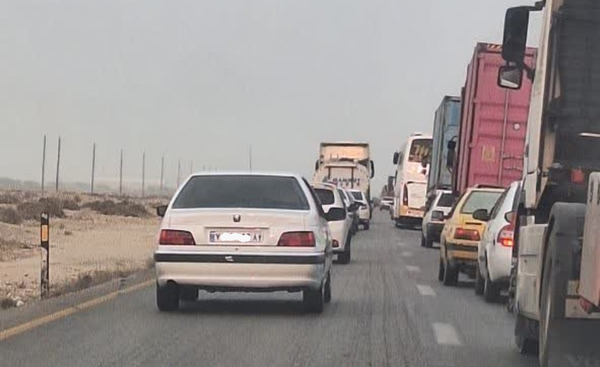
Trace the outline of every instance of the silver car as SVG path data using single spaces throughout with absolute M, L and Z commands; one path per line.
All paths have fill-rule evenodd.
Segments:
M 211 292 L 227 291 L 250 292 L 283 291 L 303 293 L 303 303 L 308 311 L 321 312 L 325 303 L 331 300 L 332 239 L 326 217 L 314 192 L 303 178 L 294 174 L 220 173 L 192 175 L 176 193 L 168 206 L 158 208 L 157 213 L 163 217 L 157 248 L 154 255 L 156 266 L 156 294 L 158 308 L 162 311 L 174 311 L 179 307 L 180 301 L 193 301 L 197 299 L 199 289 Z

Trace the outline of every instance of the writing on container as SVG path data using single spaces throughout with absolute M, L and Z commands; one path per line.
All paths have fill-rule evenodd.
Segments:
M 361 184 L 361 179 L 359 178 L 331 178 L 329 181 L 339 186 L 351 186 L 349 185 L 360 186 Z

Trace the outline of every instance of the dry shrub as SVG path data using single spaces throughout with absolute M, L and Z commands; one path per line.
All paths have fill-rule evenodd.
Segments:
M 51 217 L 60 218 L 64 218 L 65 214 L 64 210 L 63 203 L 60 199 L 52 198 L 42 198 L 35 202 L 25 202 L 18 205 L 17 209 L 23 219 L 28 220 L 39 220 L 41 213 L 45 211 L 48 212 Z
M 0 222 L 6 223 L 9 224 L 19 225 L 23 222 L 23 218 L 21 214 L 16 210 L 12 208 L 0 208 Z
M 62 205 L 63 209 L 68 210 L 75 211 L 80 210 L 80 207 L 77 201 L 78 200 L 70 199 L 66 199 L 62 201 Z
M 52 296 L 57 296 L 81 291 L 94 286 L 111 281 L 111 280 L 121 278 L 126 278 L 132 274 L 133 274 L 133 270 L 115 269 L 117 270 L 98 270 L 79 274 L 76 278 L 50 291 Z
M 115 216 L 134 217 L 139 218 L 144 217 L 148 217 L 149 213 L 143 205 L 131 202 L 126 200 L 117 202 L 109 200 L 104 200 L 102 201 L 96 201 L 85 204 L 83 206 L 102 214 L 111 216 Z
M 19 198 L 15 195 L 14 195 L 6 193 L 0 195 L 0 204 L 16 204 L 20 202 Z

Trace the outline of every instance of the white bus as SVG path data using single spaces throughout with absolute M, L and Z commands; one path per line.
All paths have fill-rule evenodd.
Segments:
M 428 163 L 432 145 L 432 136 L 415 133 L 408 138 L 408 140 L 399 151 L 394 154 L 393 162 L 396 166 L 396 175 L 394 193 L 394 202 L 392 212 L 392 219 L 398 227 L 405 226 L 414 227 L 420 224 L 424 215 L 424 208 L 426 204 Z

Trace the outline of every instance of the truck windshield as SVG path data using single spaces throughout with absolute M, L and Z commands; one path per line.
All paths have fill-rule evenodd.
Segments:
M 468 197 L 463 205 L 461 209 L 461 214 L 471 214 L 480 209 L 485 209 L 489 212 L 491 211 L 498 199 L 502 195 L 502 191 L 473 191 Z

